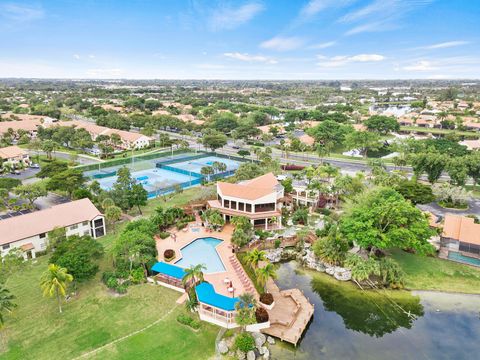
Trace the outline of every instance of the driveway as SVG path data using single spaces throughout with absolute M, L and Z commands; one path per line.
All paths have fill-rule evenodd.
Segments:
M 35 175 L 41 170 L 39 169 L 25 168 L 19 175 L 13 174 L 8 174 L 0 175 L 0 177 L 7 178 L 12 178 L 22 180 L 22 181 L 29 178 L 35 177 Z
M 442 207 L 436 203 L 432 203 L 421 205 L 417 205 L 417 207 L 424 211 L 428 211 L 431 212 L 437 216 L 445 217 L 445 213 L 446 214 L 467 215 L 472 214 L 479 216 L 480 214 L 480 199 L 476 198 L 471 198 L 468 202 L 469 208 L 465 210 L 447 209 Z

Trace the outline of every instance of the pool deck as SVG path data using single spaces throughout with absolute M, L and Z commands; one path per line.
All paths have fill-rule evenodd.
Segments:
M 258 294 L 248 276 L 239 263 L 232 251 L 232 245 L 230 240 L 234 229 L 232 225 L 226 225 L 221 232 L 215 232 L 207 231 L 204 227 L 200 226 L 195 223 L 190 223 L 186 230 L 170 230 L 170 233 L 176 235 L 175 239 L 171 236 L 165 239 L 156 238 L 157 248 L 159 256 L 159 261 L 164 261 L 163 254 L 166 249 L 173 249 L 177 256 L 174 261 L 181 259 L 181 249 L 198 238 L 211 237 L 217 238 L 224 241 L 215 247 L 222 261 L 226 271 L 222 272 L 208 274 L 204 274 L 205 280 L 213 285 L 217 293 L 230 297 L 240 295 L 246 292 L 252 293 L 258 300 Z M 235 289 L 234 294 L 228 292 L 227 287 L 224 281 L 226 277 L 231 280 Z M 196 228 L 196 231 L 191 230 Z

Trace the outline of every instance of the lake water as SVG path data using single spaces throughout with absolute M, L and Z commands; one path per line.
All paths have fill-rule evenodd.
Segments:
M 436 359 L 480 359 L 480 296 L 426 292 L 411 293 L 404 291 L 395 291 L 363 292 L 350 283 L 340 283 L 327 275 L 304 270 L 294 262 L 280 264 L 277 283 L 281 289 L 300 288 L 315 306 L 314 317 L 297 348 L 278 341 L 272 350 L 273 359 Z

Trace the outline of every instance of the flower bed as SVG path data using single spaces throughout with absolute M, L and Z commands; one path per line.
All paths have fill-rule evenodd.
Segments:
M 168 249 L 164 251 L 164 258 L 166 262 L 171 262 L 174 258 L 175 260 L 175 251 L 172 249 Z

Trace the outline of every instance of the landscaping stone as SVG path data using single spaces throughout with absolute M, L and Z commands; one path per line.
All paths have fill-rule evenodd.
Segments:
M 246 354 L 242 351 L 238 349 L 237 348 L 236 355 L 237 359 L 242 360 L 244 360 L 246 358 Z
M 251 350 L 252 351 L 248 351 L 247 353 L 247 357 L 246 355 L 247 360 L 255 360 L 256 358 L 255 352 Z
M 254 333 L 251 333 L 254 338 L 256 347 L 258 348 L 262 347 L 265 343 L 266 341 L 266 337 L 264 334 L 260 333 L 252 332 Z
M 280 248 L 276 249 L 273 249 L 266 252 L 266 257 L 270 262 L 275 263 L 280 262 L 281 260 L 282 249 Z
M 263 359 L 266 360 L 270 359 L 270 352 L 268 348 L 266 348 L 266 350 L 264 354 L 263 355 Z
M 273 337 L 269 336 L 267 337 L 267 341 L 270 345 L 274 345 L 275 343 L 275 339 Z
M 260 355 L 264 355 L 268 350 L 269 349 L 265 346 L 263 346 L 258 349 Z
M 223 355 L 229 352 L 229 348 L 225 340 L 221 340 L 218 344 L 218 351 Z

